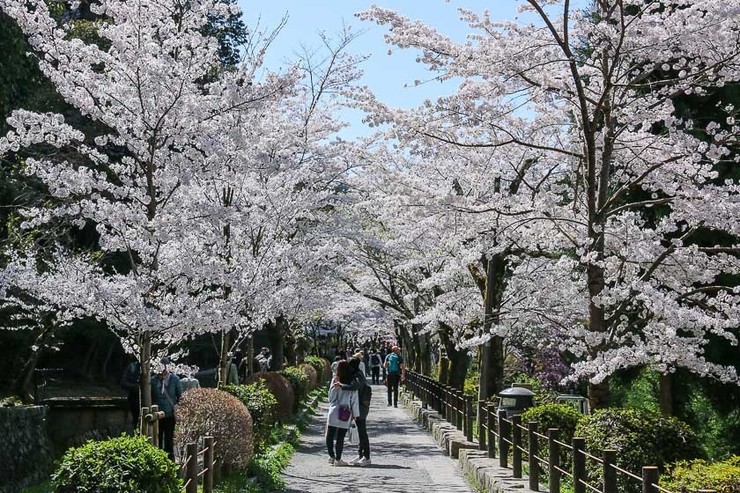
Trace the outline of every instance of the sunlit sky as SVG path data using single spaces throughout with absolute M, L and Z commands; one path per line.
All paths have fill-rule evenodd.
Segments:
M 423 67 L 415 62 L 416 55 L 415 51 L 394 49 L 392 55 L 388 55 L 389 46 L 385 42 L 383 36 L 388 28 L 357 19 L 354 14 L 375 5 L 392 9 L 412 19 L 418 19 L 439 29 L 452 39 L 462 41 L 469 32 L 467 25 L 459 19 L 457 9 L 464 8 L 479 12 L 489 9 L 492 19 L 514 19 L 522 15 L 517 13 L 518 0 L 290 0 L 239 0 L 247 25 L 254 26 L 258 20 L 261 28 L 269 30 L 279 24 L 281 19 L 287 15 L 287 22 L 268 52 L 267 65 L 275 70 L 288 60 L 295 59 L 302 50 L 302 46 L 315 49 L 320 46 L 319 31 L 331 36 L 340 33 L 344 24 L 354 32 L 364 31 L 350 46 L 351 52 L 370 56 L 362 66 L 365 74 L 361 82 L 366 85 L 383 101 L 391 106 L 408 107 L 414 106 L 429 98 L 434 98 L 454 91 L 454 85 L 443 86 L 438 81 L 414 86 L 414 80 L 425 80 L 429 78 Z M 367 133 L 361 127 L 359 117 L 347 115 L 346 119 L 350 120 L 353 126 L 345 137 Z M 581 0 L 572 3 L 583 6 L 588 0 Z

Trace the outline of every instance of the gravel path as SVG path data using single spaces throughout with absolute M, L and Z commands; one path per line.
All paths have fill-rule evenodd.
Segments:
M 317 413 L 301 438 L 301 444 L 284 474 L 287 493 L 398 493 L 473 493 L 474 491 L 462 477 L 458 463 L 444 455 L 428 433 L 415 423 L 403 408 L 387 407 L 385 386 L 375 384 L 368 424 L 372 465 L 364 467 L 336 467 L 329 465 L 324 436 L 325 418 L 327 411 L 326 403 L 318 407 Z M 357 446 L 345 443 L 344 460 L 348 461 L 357 456 Z

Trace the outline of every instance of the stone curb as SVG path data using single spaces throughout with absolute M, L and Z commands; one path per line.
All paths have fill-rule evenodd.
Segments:
M 512 469 L 499 467 L 497 459 L 488 458 L 486 452 L 478 450 L 478 443 L 467 441 L 465 435 L 440 416 L 437 412 L 429 409 L 423 409 L 420 401 L 412 399 L 410 394 L 403 392 L 401 398 L 404 407 L 421 426 L 429 431 L 434 439 L 447 456 L 459 460 L 463 475 L 488 493 L 533 493 L 528 486 L 528 478 L 517 479 L 513 477 Z M 547 493 L 547 489 L 541 486 L 540 493 Z

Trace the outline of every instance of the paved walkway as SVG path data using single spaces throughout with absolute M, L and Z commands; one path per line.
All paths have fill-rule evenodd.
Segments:
M 336 467 L 329 465 L 324 435 L 325 420 L 327 404 L 320 405 L 311 423 L 302 436 L 301 443 L 284 475 L 287 493 L 474 493 L 473 489 L 463 479 L 458 462 L 445 456 L 430 436 L 401 408 L 386 407 L 386 388 L 382 385 L 375 385 L 368 423 L 372 465 L 365 467 Z M 344 460 L 350 460 L 357 456 L 357 445 L 345 443 Z

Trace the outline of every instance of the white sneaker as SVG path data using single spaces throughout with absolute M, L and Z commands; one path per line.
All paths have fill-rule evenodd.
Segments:
M 338 467 L 347 466 L 348 464 L 348 463 L 340 459 L 335 459 L 333 465 Z
M 361 461 L 362 463 L 363 458 L 361 455 L 350 461 L 349 460 L 349 464 L 355 465 L 360 463 Z
M 372 464 L 371 460 L 368 458 L 363 458 L 355 464 L 362 467 L 368 466 Z

